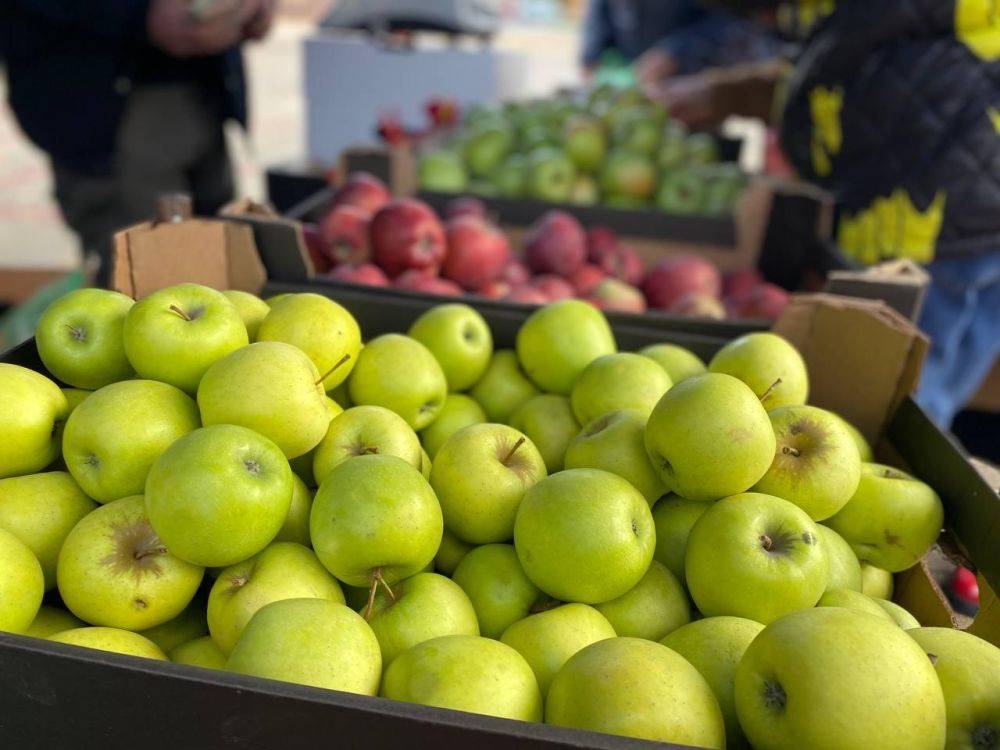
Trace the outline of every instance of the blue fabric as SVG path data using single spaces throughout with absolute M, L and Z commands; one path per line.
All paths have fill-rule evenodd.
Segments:
M 955 415 L 975 393 L 1000 356 L 1000 249 L 977 256 L 941 258 L 927 266 L 932 280 L 919 325 L 931 338 L 931 348 L 925 363 L 916 399 L 942 428 L 949 427 Z

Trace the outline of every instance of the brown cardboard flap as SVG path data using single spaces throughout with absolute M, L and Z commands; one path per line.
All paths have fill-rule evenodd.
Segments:
M 246 214 L 232 217 L 233 221 L 240 222 L 251 228 L 257 253 L 269 278 L 284 278 L 307 279 L 315 275 L 315 268 L 308 251 L 301 222 L 280 217 L 262 216 Z
M 919 317 L 930 281 L 930 276 L 923 268 L 909 260 L 894 260 L 858 271 L 832 271 L 829 275 L 824 291 L 828 293 L 868 299 L 880 299 L 911 321 L 916 321 Z
M 979 587 L 980 609 L 967 631 L 1000 647 L 1000 600 L 982 574 L 977 577 Z
M 919 564 L 895 576 L 893 600 L 912 614 L 925 627 L 966 628 L 970 623 L 970 619 L 952 610 L 944 593 L 934 579 L 925 560 L 921 560 Z

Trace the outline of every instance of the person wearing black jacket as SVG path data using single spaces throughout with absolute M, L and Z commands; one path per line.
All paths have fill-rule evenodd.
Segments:
M 273 12 L 273 0 L 218 0 L 196 4 L 188 0 L 104 0 L 95 4 L 73 0 L 3 0 L 0 4 L 0 54 L 6 63 L 9 104 L 26 136 L 51 158 L 56 197 L 65 219 L 79 237 L 85 253 L 99 259 L 98 284 L 108 281 L 112 232 L 152 216 L 158 194 L 180 191 L 192 194 L 195 212 L 209 215 L 233 197 L 233 181 L 223 131 L 225 120 L 247 121 L 245 83 L 239 43 L 248 38 L 259 38 L 267 32 Z

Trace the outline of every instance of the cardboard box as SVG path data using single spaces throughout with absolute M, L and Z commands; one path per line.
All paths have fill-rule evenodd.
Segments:
M 930 276 L 923 268 L 909 260 L 896 260 L 857 270 L 837 270 L 830 273 L 824 289 L 826 293 L 869 299 L 882 300 L 909 320 L 916 322 L 919 318 L 930 282 Z

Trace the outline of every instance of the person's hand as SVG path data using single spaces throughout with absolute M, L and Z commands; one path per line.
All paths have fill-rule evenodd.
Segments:
M 271 4 L 270 0 L 247 0 L 218 3 L 217 11 L 200 20 L 193 17 L 190 11 L 189 0 L 151 0 L 147 18 L 147 30 L 151 43 L 173 56 L 181 58 L 217 54 L 236 45 L 247 36 L 248 27 L 252 26 L 260 13 L 265 12 L 264 6 Z
M 642 54 L 634 64 L 634 70 L 639 87 L 648 96 L 663 86 L 666 81 L 677 72 L 678 66 L 673 56 L 661 48 L 654 47 Z
M 665 106 L 671 117 L 680 121 L 693 128 L 708 128 L 717 126 L 732 113 L 731 107 L 727 106 L 724 87 L 720 78 L 709 72 L 671 78 L 663 82 L 649 91 L 650 98 Z

